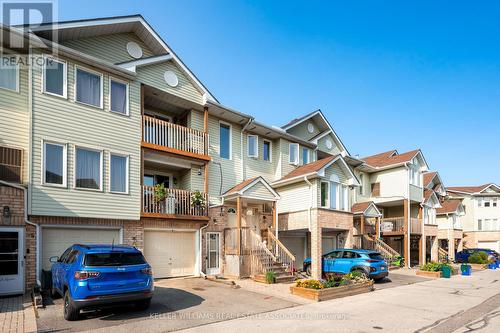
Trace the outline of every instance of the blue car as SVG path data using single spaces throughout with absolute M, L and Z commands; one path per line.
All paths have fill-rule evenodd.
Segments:
M 468 259 L 472 254 L 480 252 L 484 252 L 488 255 L 488 259 L 495 261 L 500 261 L 500 258 L 499 253 L 493 250 L 489 249 L 471 248 L 473 249 L 467 249 L 457 252 L 455 256 L 455 261 L 458 263 L 468 263 Z
M 368 277 L 377 281 L 387 277 L 389 273 L 387 265 L 380 253 L 370 250 L 348 249 L 338 249 L 323 255 L 322 264 L 322 269 L 323 273 L 330 273 L 347 274 L 354 271 L 359 272 Z M 311 258 L 306 258 L 303 263 L 303 267 L 307 274 L 311 274 Z
M 153 293 L 154 286 L 151 266 L 147 263 L 141 252 L 136 247 L 121 245 L 85 245 L 75 244 L 67 249 L 60 257 L 51 257 L 52 267 L 52 296 L 56 297 L 60 294 L 64 299 L 64 307 L 63 312 L 65 320 L 77 320 L 81 309 L 91 309 L 131 302 L 140 308 L 145 310 L 149 307 Z

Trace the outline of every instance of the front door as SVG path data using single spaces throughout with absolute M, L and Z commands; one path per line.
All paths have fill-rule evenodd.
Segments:
M 220 233 L 214 233 L 207 233 L 207 275 L 213 275 L 220 274 Z
M 24 293 L 24 243 L 23 245 L 24 234 L 23 229 L 5 228 L 0 228 L 0 295 L 19 294 Z

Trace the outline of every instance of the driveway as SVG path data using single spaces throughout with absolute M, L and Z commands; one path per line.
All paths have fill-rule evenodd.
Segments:
M 381 281 L 375 282 L 374 286 L 376 290 L 378 290 L 397 287 L 416 283 L 423 282 L 430 280 L 431 279 L 415 275 L 415 272 L 409 273 L 405 271 L 394 270 L 389 272 L 389 276 Z
M 73 322 L 65 321 L 62 315 L 62 299 L 52 300 L 48 298 L 44 309 L 38 310 L 39 316 L 37 322 L 39 331 L 44 332 L 55 331 L 59 332 L 100 331 L 109 333 L 111 328 L 114 332 L 163 332 L 189 328 L 210 323 L 236 318 L 252 314 L 267 312 L 290 307 L 297 305 L 293 302 L 240 289 L 236 289 L 228 285 L 197 278 L 187 278 L 183 279 L 176 279 L 160 280 L 155 283 L 155 292 L 150 309 L 143 311 L 136 311 L 132 306 L 83 313 L 80 320 Z

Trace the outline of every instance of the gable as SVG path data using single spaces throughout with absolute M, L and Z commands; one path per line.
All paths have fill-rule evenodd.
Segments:
M 171 61 L 147 66 L 142 66 L 137 68 L 137 80 L 160 90 L 173 94 L 201 105 L 203 104 L 203 95 L 193 84 L 179 67 Z M 175 87 L 171 87 L 165 82 L 164 75 L 166 71 L 171 71 L 178 77 L 178 85 Z
M 341 166 L 337 160 L 325 169 L 325 172 L 323 177 L 327 180 L 331 180 L 333 178 L 338 177 L 339 182 L 343 184 L 347 184 L 350 180 L 350 176 Z
M 365 210 L 364 215 L 370 217 L 376 217 L 380 216 L 381 213 L 379 212 L 375 206 L 375 205 L 372 204 Z
M 61 42 L 62 45 L 69 47 L 81 52 L 95 57 L 114 64 L 120 63 L 128 61 L 137 60 L 128 54 L 127 43 L 131 42 L 135 42 L 141 47 L 143 54 L 142 58 L 146 58 L 155 55 L 146 44 L 133 33 L 131 32 L 127 33 L 104 35 L 73 40 L 66 40 Z
M 322 131 L 319 127 L 317 122 L 312 118 L 302 122 L 295 126 L 289 129 L 287 132 L 304 140 L 308 141 L 310 140 L 321 133 Z
M 334 155 L 339 154 L 341 153 L 341 149 L 332 134 L 329 134 L 318 140 L 317 149 L 326 153 Z
M 252 186 L 245 191 L 243 192 L 243 196 L 246 197 L 258 198 L 259 199 L 267 200 L 271 201 L 276 200 L 276 198 L 272 192 L 262 183 L 258 182 Z

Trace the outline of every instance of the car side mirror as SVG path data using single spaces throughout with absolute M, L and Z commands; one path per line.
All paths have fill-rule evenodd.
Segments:
M 49 258 L 49 260 L 51 263 L 55 263 L 59 261 L 59 257 L 57 256 L 53 256 Z

